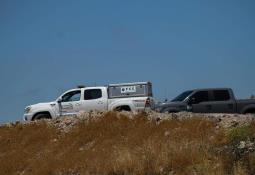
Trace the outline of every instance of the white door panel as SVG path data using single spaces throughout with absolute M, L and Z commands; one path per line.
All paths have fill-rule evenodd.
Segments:
M 105 100 L 101 99 L 97 99 L 93 100 L 83 100 L 82 103 L 82 110 L 86 111 L 87 112 L 92 111 L 90 110 L 95 110 L 102 111 L 106 109 L 106 104 Z
M 60 115 L 74 115 L 78 113 L 81 109 L 81 101 L 80 99 L 81 95 L 81 91 L 79 90 L 74 90 L 76 91 L 72 91 L 68 92 L 62 96 L 63 101 L 60 103 L 59 107 Z
M 61 114 L 64 115 L 73 115 L 77 113 L 81 110 L 81 102 L 65 102 L 61 103 Z
M 81 109 L 87 112 L 94 110 L 102 111 L 107 109 L 107 97 L 106 99 L 103 95 L 102 89 L 98 88 L 94 88 L 96 89 L 86 89 L 84 92 L 84 100 L 82 100 Z

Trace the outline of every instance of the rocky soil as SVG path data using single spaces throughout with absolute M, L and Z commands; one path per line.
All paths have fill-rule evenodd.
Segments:
M 251 123 L 251 122 L 255 121 L 255 115 L 253 114 L 244 115 L 242 114 L 225 114 L 221 113 L 215 114 L 197 114 L 188 112 L 170 113 L 171 114 L 165 113 L 160 113 L 152 111 L 150 111 L 146 113 L 148 120 L 155 120 L 159 122 L 166 120 L 180 120 L 197 117 L 204 118 L 212 121 L 216 123 L 215 127 L 216 129 L 220 128 L 229 129 L 237 127 L 245 126 Z M 68 132 L 73 127 L 80 121 L 82 120 L 83 121 L 96 120 L 103 116 L 106 112 L 100 112 L 95 111 L 91 112 L 83 112 L 78 114 L 78 116 L 72 117 L 60 117 L 55 119 L 45 120 L 49 125 L 52 125 L 57 127 L 60 131 L 64 132 Z M 127 112 L 122 112 L 118 113 L 119 116 L 123 115 L 127 116 L 132 119 L 137 115 L 135 113 Z M 5 125 L 9 126 L 12 126 L 21 122 L 16 122 L 14 123 L 8 123 Z M 27 124 L 41 122 L 39 121 L 35 121 L 31 122 L 24 122 L 25 126 Z

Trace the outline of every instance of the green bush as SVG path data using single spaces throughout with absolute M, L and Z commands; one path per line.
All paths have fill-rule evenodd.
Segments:
M 227 135 L 228 141 L 232 142 L 237 141 L 247 140 L 250 139 L 250 140 L 255 138 L 255 129 L 253 124 L 249 124 L 251 125 L 243 126 L 231 129 L 232 130 L 228 131 Z

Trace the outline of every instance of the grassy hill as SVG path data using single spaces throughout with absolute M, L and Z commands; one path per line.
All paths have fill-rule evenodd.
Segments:
M 68 118 L 68 117 L 51 120 L 47 120 L 27 123 L 21 123 L 7 124 L 0 127 L 0 174 L 7 175 L 11 174 L 16 175 L 85 175 L 89 174 L 108 175 L 129 175 L 133 174 L 142 175 L 169 175 L 173 174 L 188 175 L 222 175 L 229 174 L 238 175 L 255 174 L 255 123 L 251 117 L 243 123 L 238 120 L 241 116 L 228 117 L 224 115 L 220 116 L 207 116 L 195 114 L 167 114 L 158 117 L 156 113 L 148 114 L 140 114 L 118 113 L 110 112 L 99 114 L 88 114 L 78 117 Z M 221 125 L 228 120 L 231 125 Z

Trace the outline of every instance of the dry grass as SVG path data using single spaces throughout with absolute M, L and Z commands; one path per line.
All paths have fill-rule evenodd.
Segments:
M 171 174 L 190 175 L 194 174 L 198 175 L 249 174 L 250 170 L 241 163 L 235 161 L 229 156 L 225 154 L 219 155 L 214 149 L 230 143 L 229 139 L 225 132 L 215 128 L 215 123 L 205 119 L 196 117 L 180 121 L 178 120 L 172 120 L 159 122 L 153 121 L 149 121 L 144 114 L 139 114 L 135 118 L 131 119 L 123 115 L 120 116 L 115 113 L 111 112 L 98 119 L 91 119 L 89 122 L 81 121 L 71 132 L 64 134 L 59 133 L 55 128 L 48 126 L 45 122 L 33 123 L 26 125 L 17 125 L 13 127 L 0 127 L 0 174 L 6 175 L 11 174 L 37 175 L 53 174 L 51 175 L 78 174 L 100 174 L 119 175 L 142 174 L 150 175 Z M 255 164 L 255 155 L 249 155 L 247 159 L 251 168 Z

